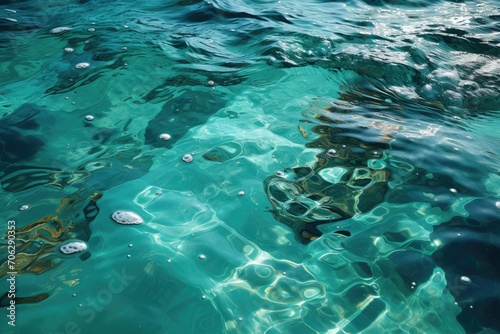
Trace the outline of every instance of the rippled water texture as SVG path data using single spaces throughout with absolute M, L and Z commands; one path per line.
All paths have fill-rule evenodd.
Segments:
M 0 203 L 2 210 L 0 254 L 0 333 L 416 333 L 500 333 L 500 149 L 500 5 L 498 1 L 422 0 L 279 1 L 249 0 L 104 1 L 100 0 L 10 1 L 0 1 Z M 7 220 L 16 221 L 16 327 L 8 325 L 9 286 Z

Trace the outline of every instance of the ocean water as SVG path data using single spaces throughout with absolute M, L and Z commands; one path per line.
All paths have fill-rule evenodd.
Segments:
M 96 0 L 0 1 L 0 196 L 2 238 L 0 244 L 0 333 L 268 333 L 500 333 L 500 3 L 496 0 L 303 0 L 154 0 L 150 1 Z M 110 218 L 117 210 L 134 212 L 144 220 L 140 225 L 121 225 Z M 65 255 L 71 241 L 80 252 Z M 15 227 L 14 243 L 9 243 L 11 225 Z M 160 140 L 160 134 L 170 134 L 170 140 Z

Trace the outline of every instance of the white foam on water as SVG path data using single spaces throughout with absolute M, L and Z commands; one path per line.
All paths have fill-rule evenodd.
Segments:
M 79 63 L 75 65 L 75 68 L 80 69 L 84 69 L 89 67 L 90 65 L 89 63 L 83 62 L 81 63 Z
M 142 218 L 136 213 L 131 211 L 115 211 L 111 216 L 112 220 L 119 224 L 128 225 L 136 225 L 141 224 L 144 222 Z
M 81 252 L 87 250 L 87 244 L 81 241 L 75 241 L 62 245 L 59 250 L 62 254 L 68 255 Z

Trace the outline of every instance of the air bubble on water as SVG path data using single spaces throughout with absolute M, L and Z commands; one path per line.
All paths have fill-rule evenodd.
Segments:
M 70 103 L 73 105 L 75 105 L 77 103 L 73 101 L 73 102 Z
M 81 241 L 74 241 L 65 244 L 60 247 L 59 250 L 62 253 L 66 255 L 72 254 L 84 251 L 87 249 L 87 244 Z
M 94 120 L 94 116 L 90 115 L 86 115 L 85 118 L 85 120 L 89 121 L 93 121 Z
M 209 80 L 207 83 L 208 86 L 213 86 L 215 84 L 213 80 Z
M 122 49 L 120 50 L 126 50 L 129 48 L 125 46 L 124 46 L 120 48 Z
M 449 188 L 450 192 L 455 193 L 457 193 L 457 190 L 454 188 L 450 188 L 450 190 Z
M 239 193 L 238 191 L 238 196 L 244 196 L 245 192 L 244 194 L 244 191 L 240 191 Z
M 166 133 L 163 133 L 159 135 L 159 139 L 165 141 L 169 140 L 171 139 L 171 135 Z
M 327 151 L 327 155 L 330 156 L 335 156 L 337 153 L 338 152 L 334 149 L 330 149 Z
M 75 293 L 71 295 L 74 297 L 76 297 L 78 295 Z
M 416 282 L 412 282 L 412 284 L 411 282 L 412 286 L 416 286 Z
M 207 296 L 203 295 L 202 294 L 201 299 L 205 300 L 207 298 L 205 297 Z
M 58 28 L 54 28 L 50 30 L 50 33 L 55 34 L 56 34 L 67 31 L 72 30 L 72 28 L 68 27 L 56 27 Z
M 241 317 L 238 318 L 239 321 L 243 321 L 243 318 Z
M 495 204 L 495 205 L 499 210 L 500 208 L 500 201 L 497 201 Z
M 89 28 L 88 31 L 90 32 L 94 32 L 95 30 L 95 28 Z
M 466 276 L 461 276 L 460 279 L 463 283 L 470 284 L 471 282 L 470 278 Z
M 64 51 L 69 53 L 74 52 L 74 49 L 69 47 L 65 47 L 67 48 L 64 48 Z
M 207 259 L 205 258 L 207 257 L 203 254 L 201 254 L 197 257 L 201 260 Z
M 193 161 L 193 157 L 192 154 L 186 154 L 182 157 L 182 161 L 187 162 L 185 163 L 189 163 Z
M 133 247 L 133 244 L 129 244 L 128 247 Z
M 278 171 L 277 170 L 276 175 L 280 177 L 285 177 L 285 173 L 282 171 Z
M 128 256 L 127 254 L 127 258 L 130 258 L 131 257 L 130 253 Z
M 83 62 L 81 63 L 79 63 L 75 65 L 75 68 L 80 69 L 84 69 L 89 67 L 90 65 L 89 63 Z
M 111 216 L 112 220 L 119 224 L 128 225 L 136 225 L 141 224 L 144 222 L 142 218 L 136 213 L 131 211 L 122 211 L 121 210 L 114 212 Z
M 28 205 L 26 204 L 21 206 L 17 209 L 20 211 L 25 211 L 29 209 L 30 209 L 30 205 Z
M 67 96 L 63 98 L 66 100 L 68 100 L 70 98 Z
M 171 259 L 169 259 L 168 258 L 167 263 L 171 263 Z

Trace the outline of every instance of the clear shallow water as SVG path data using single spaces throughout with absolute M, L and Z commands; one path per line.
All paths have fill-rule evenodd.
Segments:
M 0 138 L 2 229 L 13 218 L 17 228 L 16 328 L 9 327 L 5 316 L 0 325 L 5 333 L 143 333 L 500 333 L 498 316 L 500 272 L 498 267 L 500 195 L 499 152 L 500 11 L 497 1 L 272 1 L 184 1 L 142 2 L 109 1 L 2 2 L 0 10 Z M 141 215 L 145 222 L 135 226 L 118 225 L 109 218 L 115 210 L 131 210 Z M 57 248 L 73 238 L 88 243 L 86 253 L 62 257 Z M 7 292 L 7 238 L 2 243 L 1 289 Z M 195 153 L 190 164 L 180 160 L 185 153 Z M 168 142 L 157 137 L 164 132 L 173 136 Z M 5 314 L 8 297 L 0 298 Z M 55 33 L 50 30 L 60 27 L 72 28 Z M 79 63 L 89 63 L 88 68 L 76 69 Z M 17 210 L 26 203 L 30 210 Z

